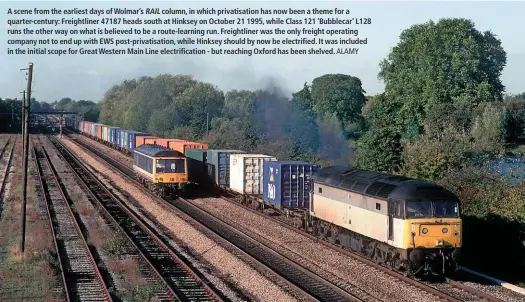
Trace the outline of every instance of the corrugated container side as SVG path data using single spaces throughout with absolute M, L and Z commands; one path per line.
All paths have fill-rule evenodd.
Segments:
M 103 125 L 99 125 L 99 126 L 97 130 L 97 134 L 96 136 L 98 139 L 102 139 L 102 131 Z
M 180 152 L 184 154 L 186 154 L 186 150 L 191 149 L 208 149 L 208 145 L 189 141 L 179 140 L 175 140 L 177 141 L 171 141 L 169 142 L 167 147 Z
M 160 138 L 155 140 L 155 144 L 168 148 L 171 148 L 170 145 L 171 144 L 175 142 L 181 142 L 184 140 L 170 138 L 168 139 L 164 138 Z
M 263 200 L 274 205 L 278 208 L 301 209 L 308 209 L 310 204 L 310 192 L 311 180 L 313 173 L 317 172 L 320 167 L 311 163 L 295 161 L 265 161 L 263 164 Z
M 102 140 L 107 142 L 108 141 L 107 137 L 108 139 L 108 126 L 103 126 L 102 129 Z
M 120 147 L 120 141 L 121 135 L 121 131 L 125 129 L 123 129 L 119 128 L 115 130 L 115 142 L 114 142 L 116 146 Z
M 204 186 L 208 186 L 208 179 L 205 168 L 206 166 L 206 158 L 207 154 L 205 149 L 193 149 L 192 150 L 188 150 L 187 157 L 188 177 L 190 181 L 198 183 Z
M 138 136 L 140 137 L 136 137 L 136 139 L 135 148 L 136 148 L 144 144 L 148 144 L 149 143 L 148 140 L 153 139 L 151 140 L 155 141 L 155 139 L 159 139 L 158 137 L 152 136 Z M 153 144 L 152 142 L 151 144 Z
M 142 137 L 151 136 L 151 134 L 149 133 L 142 133 L 138 132 L 136 133 L 129 133 L 129 145 L 130 151 L 133 151 L 136 147 L 136 140 L 138 137 Z
M 112 145 L 117 145 L 116 141 L 117 137 L 117 131 L 119 128 L 114 127 L 110 127 L 109 130 L 109 143 L 114 144 Z
M 260 154 L 230 154 L 230 188 L 239 193 L 243 193 L 251 195 L 263 195 L 263 161 L 277 161 L 276 157 Z
M 239 150 L 224 150 L 218 149 L 214 150 L 212 149 L 207 151 L 207 164 L 206 171 L 209 178 L 215 183 L 219 185 L 229 186 L 230 182 L 230 154 L 245 154 L 246 152 Z

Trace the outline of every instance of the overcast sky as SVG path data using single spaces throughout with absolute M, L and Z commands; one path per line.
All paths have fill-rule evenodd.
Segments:
M 525 91 L 525 28 L 521 22 L 525 8 L 525 2 L 447 2 L 402 2 L 398 1 L 380 2 L 297 1 L 293 2 L 248 1 L 208 2 L 199 1 L 187 2 L 132 2 L 28 1 L 0 2 L 2 31 L 0 65 L 0 97 L 16 97 L 25 87 L 25 74 L 18 69 L 27 67 L 28 62 L 34 62 L 34 97 L 42 101 L 54 101 L 66 96 L 75 99 L 101 100 L 106 90 L 124 80 L 142 76 L 154 76 L 164 73 L 193 75 L 196 79 L 212 83 L 223 90 L 264 88 L 269 83 L 275 83 L 288 92 L 297 91 L 307 82 L 326 73 L 342 73 L 360 77 L 367 94 L 380 93 L 385 85 L 377 79 L 379 61 L 386 57 L 392 47 L 398 42 L 401 31 L 415 24 L 446 17 L 461 17 L 473 20 L 480 31 L 490 30 L 500 38 L 507 53 L 507 66 L 503 72 L 502 79 L 508 93 L 520 93 Z M 264 8 L 268 9 L 309 8 L 330 8 L 351 9 L 351 17 L 370 17 L 373 24 L 351 27 L 359 30 L 359 37 L 368 39 L 368 45 L 361 46 L 358 55 L 293 55 L 285 56 L 259 55 L 250 57 L 242 55 L 215 55 L 193 56 L 171 55 L 142 56 L 114 55 L 67 56 L 37 55 L 7 55 L 7 39 L 31 37 L 7 35 L 7 19 L 14 19 L 20 16 L 7 15 L 8 9 L 35 8 L 88 8 L 105 9 L 119 7 L 124 8 L 153 7 L 178 9 L 185 8 Z M 79 29 L 87 27 L 79 25 Z M 170 28 L 165 25 L 161 28 Z

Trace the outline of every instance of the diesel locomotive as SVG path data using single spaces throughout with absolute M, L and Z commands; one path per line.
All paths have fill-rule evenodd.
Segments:
M 437 272 L 446 275 L 457 270 L 461 248 L 461 232 L 462 222 L 459 209 L 459 200 L 453 193 L 434 183 L 398 176 L 340 166 L 331 166 L 320 169 L 312 178 L 312 185 L 309 222 L 314 234 L 326 240 L 352 250 L 360 252 L 379 262 L 411 274 Z

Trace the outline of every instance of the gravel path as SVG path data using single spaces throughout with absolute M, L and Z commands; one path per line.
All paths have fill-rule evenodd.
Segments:
M 172 236 L 177 240 L 184 243 L 192 250 L 210 264 L 223 275 L 228 277 L 242 289 L 259 301 L 268 301 L 268 296 L 273 301 L 297 301 L 296 299 L 232 254 L 179 217 L 175 215 L 144 194 L 134 185 L 128 182 L 119 175 L 113 172 L 78 147 L 67 139 L 62 138 L 61 141 L 73 152 L 85 162 L 104 175 L 107 179 L 111 179 L 115 185 L 135 198 L 146 211 L 163 226 L 168 230 L 172 232 Z

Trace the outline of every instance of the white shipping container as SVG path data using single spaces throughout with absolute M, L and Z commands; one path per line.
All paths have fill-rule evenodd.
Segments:
M 240 193 L 244 193 L 252 195 L 263 195 L 263 161 L 277 161 L 276 157 L 260 154 L 230 154 L 230 188 L 235 191 Z

